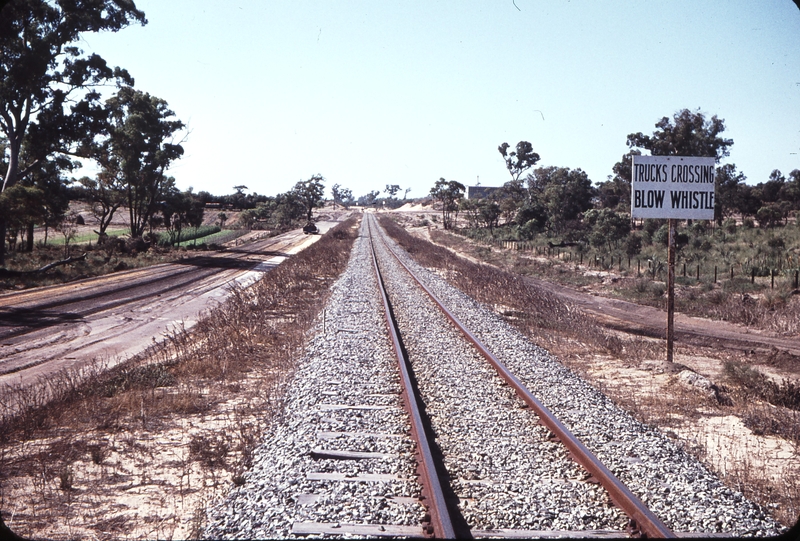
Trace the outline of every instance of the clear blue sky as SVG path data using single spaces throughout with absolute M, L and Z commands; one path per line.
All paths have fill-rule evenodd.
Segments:
M 723 118 L 733 145 L 728 163 L 735 163 L 752 184 L 766 180 L 774 168 L 786 173 L 800 166 L 800 11 L 791 0 L 673 1 L 522 0 L 396 1 L 243 0 L 236 2 L 136 0 L 150 22 L 111 34 L 87 34 L 82 47 L 131 72 L 138 88 L 165 99 L 189 129 L 185 156 L 170 170 L 179 187 L 224 194 L 240 183 L 261 194 L 273 195 L 290 189 L 297 181 L 318 173 L 360 195 L 393 183 L 412 190 L 408 197 L 423 197 L 440 176 L 467 184 L 500 185 L 510 178 L 496 147 L 503 142 L 531 141 L 543 164 L 583 169 L 594 182 L 604 181 L 626 150 L 626 135 L 633 132 L 653 133 L 655 122 L 685 107 Z

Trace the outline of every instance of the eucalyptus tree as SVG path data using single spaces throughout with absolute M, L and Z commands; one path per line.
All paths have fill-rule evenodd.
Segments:
M 306 216 L 308 221 L 311 221 L 313 209 L 322 206 L 324 191 L 324 176 L 317 174 L 305 181 L 301 181 L 297 182 L 292 190 L 305 207 Z
M 354 201 L 351 189 L 341 187 L 341 185 L 337 183 L 331 187 L 331 191 L 333 199 L 334 207 L 338 204 L 347 209 Z
M 3 7 L 0 19 L 0 132 L 6 141 L 4 156 L 6 163 L 1 191 L 8 189 L 30 174 L 47 159 L 54 159 L 60 168 L 70 170 L 76 166 L 70 156 L 88 157 L 88 150 L 94 138 L 103 128 L 103 110 L 98 87 L 114 82 L 118 85 L 132 84 L 133 80 L 125 70 L 108 66 L 105 60 L 97 54 L 85 55 L 76 44 L 84 33 L 104 31 L 115 32 L 135 22 L 146 24 L 144 13 L 137 9 L 133 1 L 95 0 L 48 1 L 44 0 L 13 0 Z M 0 217 L 0 240 L 5 238 L 6 214 Z M 4 262 L 5 243 L 0 241 L 0 265 Z
M 443 225 L 445 229 L 451 229 L 455 224 L 459 209 L 459 203 L 463 196 L 466 190 L 465 185 L 453 180 L 447 181 L 441 177 L 430 191 L 430 196 L 442 203 L 442 213 Z M 451 216 L 455 212 L 455 217 Z
M 717 162 L 730 155 L 729 147 L 733 146 L 733 140 L 724 138 L 720 135 L 725 129 L 724 120 L 719 118 L 715 115 L 708 120 L 702 112 L 693 112 L 688 109 L 684 109 L 675 113 L 672 119 L 665 116 L 655 124 L 656 129 L 651 136 L 645 135 L 641 132 L 629 134 L 627 138 L 627 145 L 631 148 L 646 149 L 654 156 L 685 156 L 714 157 Z
M 175 142 L 176 133 L 183 129 L 184 125 L 169 108 L 166 101 L 130 87 L 124 87 L 106 101 L 107 121 L 107 136 L 100 144 L 96 156 L 104 174 L 115 177 L 115 185 L 122 190 L 128 211 L 132 237 L 141 237 L 165 197 L 174 186 L 174 179 L 164 174 L 171 163 L 184 155 L 181 141 Z
M 519 181 L 523 173 L 535 165 L 540 159 L 539 154 L 533 151 L 532 144 L 524 140 L 517 143 L 515 150 L 508 152 L 510 146 L 506 141 L 497 148 L 504 160 L 507 168 L 511 176 L 514 181 Z

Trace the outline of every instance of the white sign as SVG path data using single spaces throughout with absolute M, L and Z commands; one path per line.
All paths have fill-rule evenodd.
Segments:
M 631 217 L 636 218 L 663 218 L 714 220 L 715 186 L 715 157 L 643 156 L 634 155 L 632 165 Z

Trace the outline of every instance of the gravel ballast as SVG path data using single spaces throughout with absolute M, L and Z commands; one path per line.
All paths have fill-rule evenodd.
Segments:
M 347 269 L 333 287 L 329 304 L 320 317 L 286 395 L 282 418 L 276 419 L 255 452 L 254 466 L 224 502 L 209 510 L 205 535 L 210 538 L 274 538 L 310 534 L 381 535 L 381 530 L 421 534 L 425 511 L 421 503 L 408 416 L 402 408 L 401 388 L 370 257 L 366 214 Z M 629 519 L 610 502 L 604 488 L 587 481 L 586 472 L 569 458 L 563 445 L 549 439 L 549 431 L 441 314 L 376 240 L 376 251 L 408 354 L 464 521 L 475 530 L 565 530 L 619 532 L 622 536 Z M 494 313 L 420 266 L 388 239 L 397 254 L 553 413 L 674 531 L 764 536 L 784 531 L 761 508 L 722 484 L 717 477 L 660 432 L 641 424 Z M 380 530 L 358 530 L 357 525 L 371 525 Z
M 552 412 L 634 493 L 675 532 L 724 533 L 734 536 L 766 536 L 775 535 L 786 530 L 759 506 L 723 484 L 717 476 L 658 430 L 644 425 L 614 405 L 612 401 L 562 364 L 545 350 L 535 345 L 493 311 L 458 290 L 436 274 L 422 267 L 390 240 L 397 254 L 433 292 L 526 386 Z

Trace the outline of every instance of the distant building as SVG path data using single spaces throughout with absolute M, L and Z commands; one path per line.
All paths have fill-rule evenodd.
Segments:
M 490 197 L 493 193 L 502 188 L 499 187 L 478 186 L 468 186 L 466 196 L 467 199 L 481 199 Z

